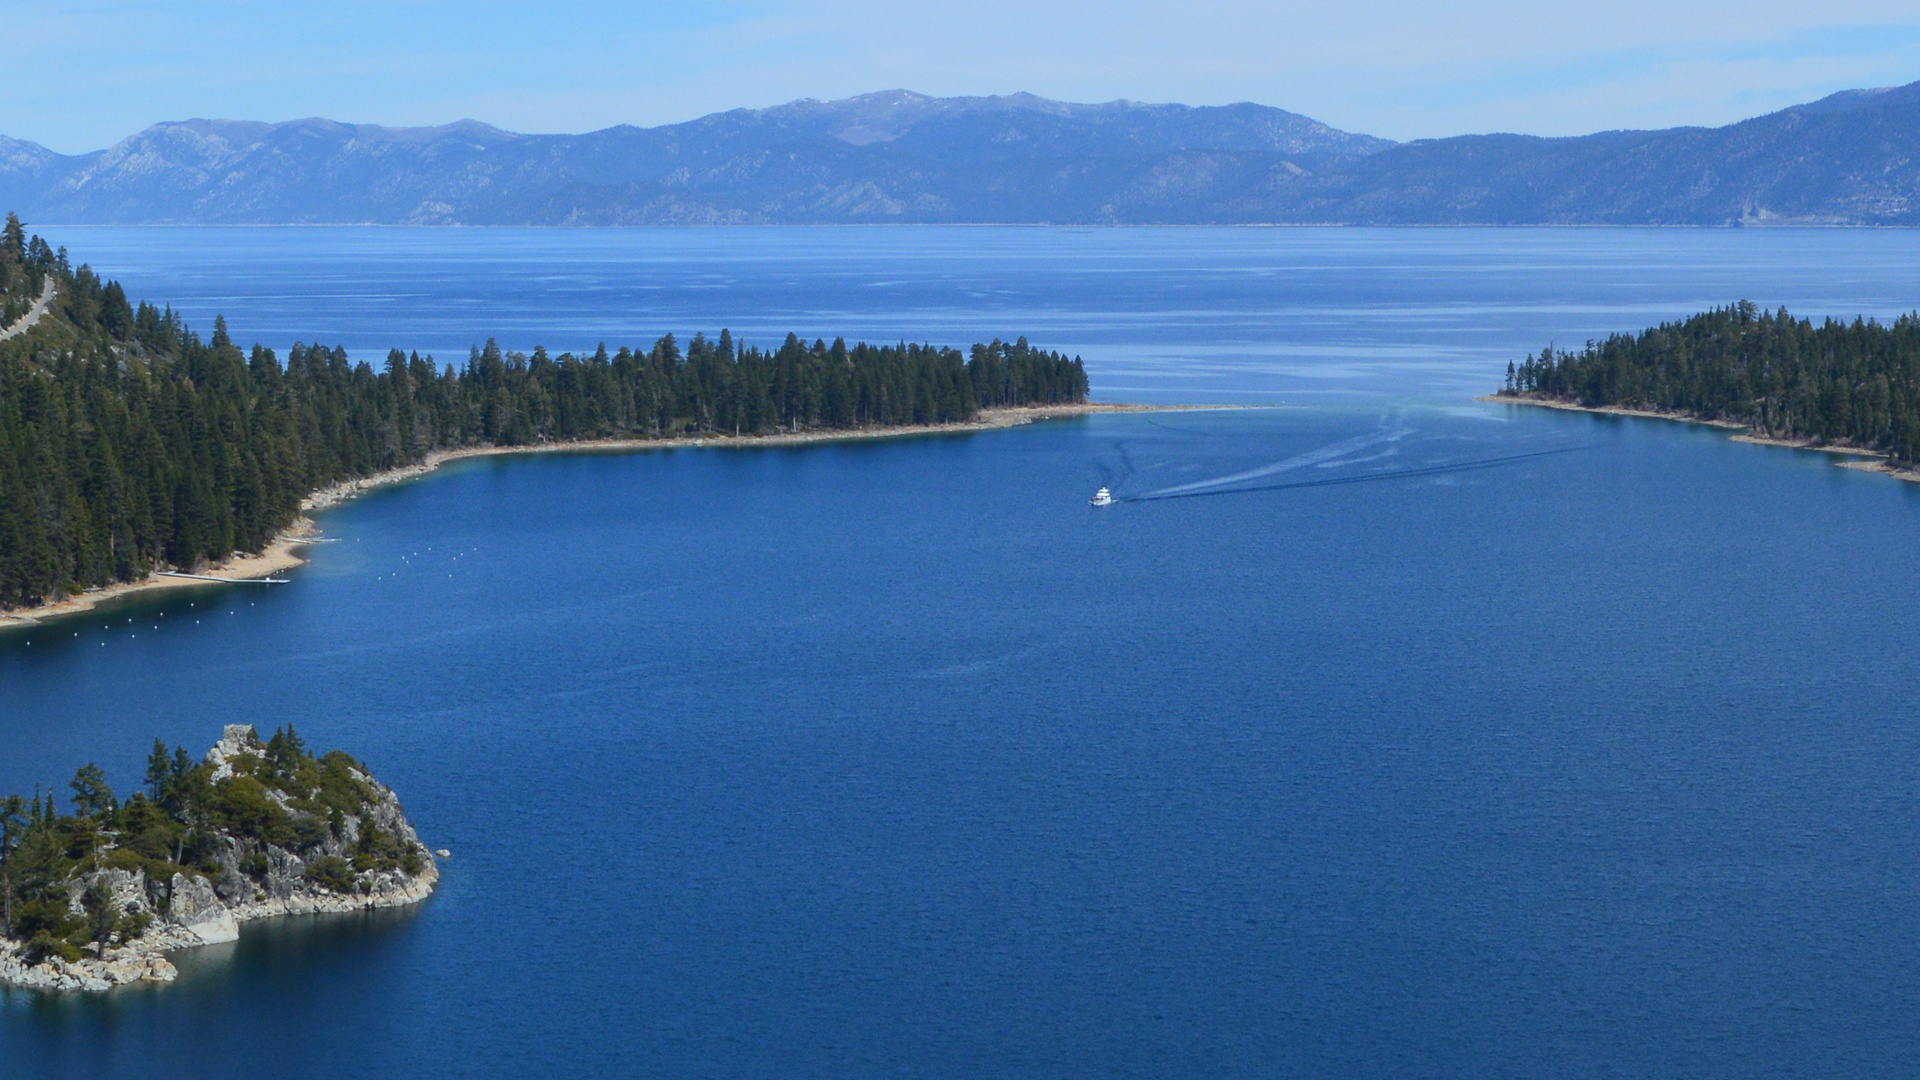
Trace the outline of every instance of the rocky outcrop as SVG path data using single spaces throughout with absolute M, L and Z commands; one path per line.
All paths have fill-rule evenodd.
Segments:
M 70 962 L 56 956 L 34 965 L 27 965 L 11 952 L 0 953 L 0 981 L 32 989 L 56 991 L 99 991 L 135 981 L 172 981 L 178 971 L 159 949 L 143 939 L 136 944 L 109 951 L 106 959 L 86 959 Z
M 171 901 L 168 914 L 175 926 L 191 934 L 202 943 L 218 943 L 236 940 L 238 936 L 238 924 L 233 912 L 224 904 L 207 878 L 176 873 L 172 877 L 169 887 Z
M 103 889 L 117 912 L 145 924 L 129 941 L 115 933 L 103 955 L 68 960 L 54 954 L 29 964 L 25 943 L 0 936 L 0 982 L 54 991 L 100 990 L 135 981 L 169 981 L 177 972 L 164 954 L 177 949 L 236 940 L 242 923 L 260 918 L 405 906 L 429 897 L 439 878 L 433 854 L 419 839 L 394 793 L 355 764 L 345 770 L 363 799 L 360 813 L 333 816 L 319 840 L 298 851 L 233 833 L 215 834 L 199 864 L 164 881 L 151 880 L 145 870 L 101 866 L 115 849 L 110 841 L 95 854 L 96 869 L 75 873 L 65 884 L 69 909 L 78 916 L 89 890 Z M 253 774 L 266 751 L 253 727 L 232 724 L 202 762 L 211 783 L 232 782 L 238 771 Z M 317 816 L 284 790 L 268 788 L 264 791 L 295 821 Z M 385 858 L 369 859 L 363 837 L 377 837 Z

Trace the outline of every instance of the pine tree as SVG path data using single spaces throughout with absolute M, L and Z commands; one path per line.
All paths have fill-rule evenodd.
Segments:
M 146 780 L 149 797 L 156 802 L 164 802 L 173 773 L 169 750 L 162 740 L 156 739 L 148 759 L 146 774 Z
M 26 803 L 19 795 L 10 795 L 0 800 L 0 936 L 12 936 L 15 923 L 14 916 L 15 885 L 13 876 L 12 857 L 28 829 L 34 824 L 34 819 L 28 817 Z M 38 816 L 37 795 L 34 816 Z
M 113 791 L 106 781 L 104 773 L 95 763 L 88 763 L 80 768 L 69 785 L 74 793 L 72 800 L 78 814 L 99 818 L 112 814 L 117 805 Z

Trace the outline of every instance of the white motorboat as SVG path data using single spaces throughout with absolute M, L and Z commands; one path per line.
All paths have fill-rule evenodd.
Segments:
M 1102 487 L 1094 494 L 1089 503 L 1095 507 L 1103 507 L 1111 505 L 1114 501 L 1108 488 Z

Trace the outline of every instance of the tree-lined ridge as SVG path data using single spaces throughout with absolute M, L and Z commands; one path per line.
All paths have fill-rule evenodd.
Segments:
M 1870 319 L 1812 321 L 1743 301 L 1633 333 L 1618 333 L 1574 351 L 1547 347 L 1510 366 L 1500 395 L 1594 408 L 1626 409 L 1743 426 L 1764 438 L 1818 446 L 1846 447 L 1886 455 L 1895 471 L 1920 459 L 1920 312 L 1904 315 L 1889 324 Z
M 379 370 L 339 348 L 295 342 L 284 359 L 262 345 L 243 352 L 220 317 L 205 341 L 168 308 L 130 303 L 123 289 L 33 237 L 10 215 L 0 250 L 0 307 L 24 310 L 50 279 L 59 284 L 47 312 L 27 333 L 0 343 L 0 609 L 30 607 L 167 569 L 189 570 L 261 549 L 298 518 L 303 499 L 332 485 L 414 465 L 443 450 L 562 443 L 957 424 L 973 420 L 983 408 L 1085 402 L 1089 385 L 1081 359 L 1033 347 L 1024 338 L 975 344 L 970 350 L 905 342 L 883 345 L 788 337 L 772 350 L 738 344 L 727 330 L 681 343 L 670 333 L 647 347 L 552 355 L 476 345 L 461 368 L 392 349 Z

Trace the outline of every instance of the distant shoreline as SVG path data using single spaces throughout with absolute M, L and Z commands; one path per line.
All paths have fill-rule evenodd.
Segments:
M 422 477 L 451 462 L 473 458 L 527 454 L 583 452 L 627 453 L 686 448 L 761 448 L 876 439 L 958 434 L 1009 428 L 1035 422 L 1096 414 L 1165 411 L 1196 411 L 1243 408 L 1231 405 L 1162 405 L 1083 403 L 983 409 L 973 421 L 932 425 L 903 425 L 759 435 L 584 440 L 513 446 L 482 446 L 435 452 L 419 463 L 340 483 L 309 494 L 301 503 L 301 516 L 262 551 L 210 565 L 202 571 L 207 576 L 233 579 L 233 584 L 249 583 L 306 564 L 305 544 L 319 529 L 307 513 L 338 506 L 374 489 Z M 116 583 L 49 604 L 0 611 L 0 632 L 90 612 L 104 603 L 135 594 L 192 587 L 232 587 L 201 579 L 150 575 L 141 581 Z
M 1702 417 L 1684 412 L 1628 408 L 1620 406 L 1587 406 L 1557 399 L 1495 394 L 1476 397 L 1475 401 L 1599 414 L 1625 416 L 1699 425 L 1739 431 L 1730 441 L 1819 452 L 1856 459 L 1834 462 L 1837 467 L 1883 474 L 1903 481 L 1920 483 L 1920 469 L 1898 468 L 1892 465 L 1887 454 L 1883 452 L 1803 439 L 1782 439 L 1755 434 L 1751 425 L 1734 421 Z

